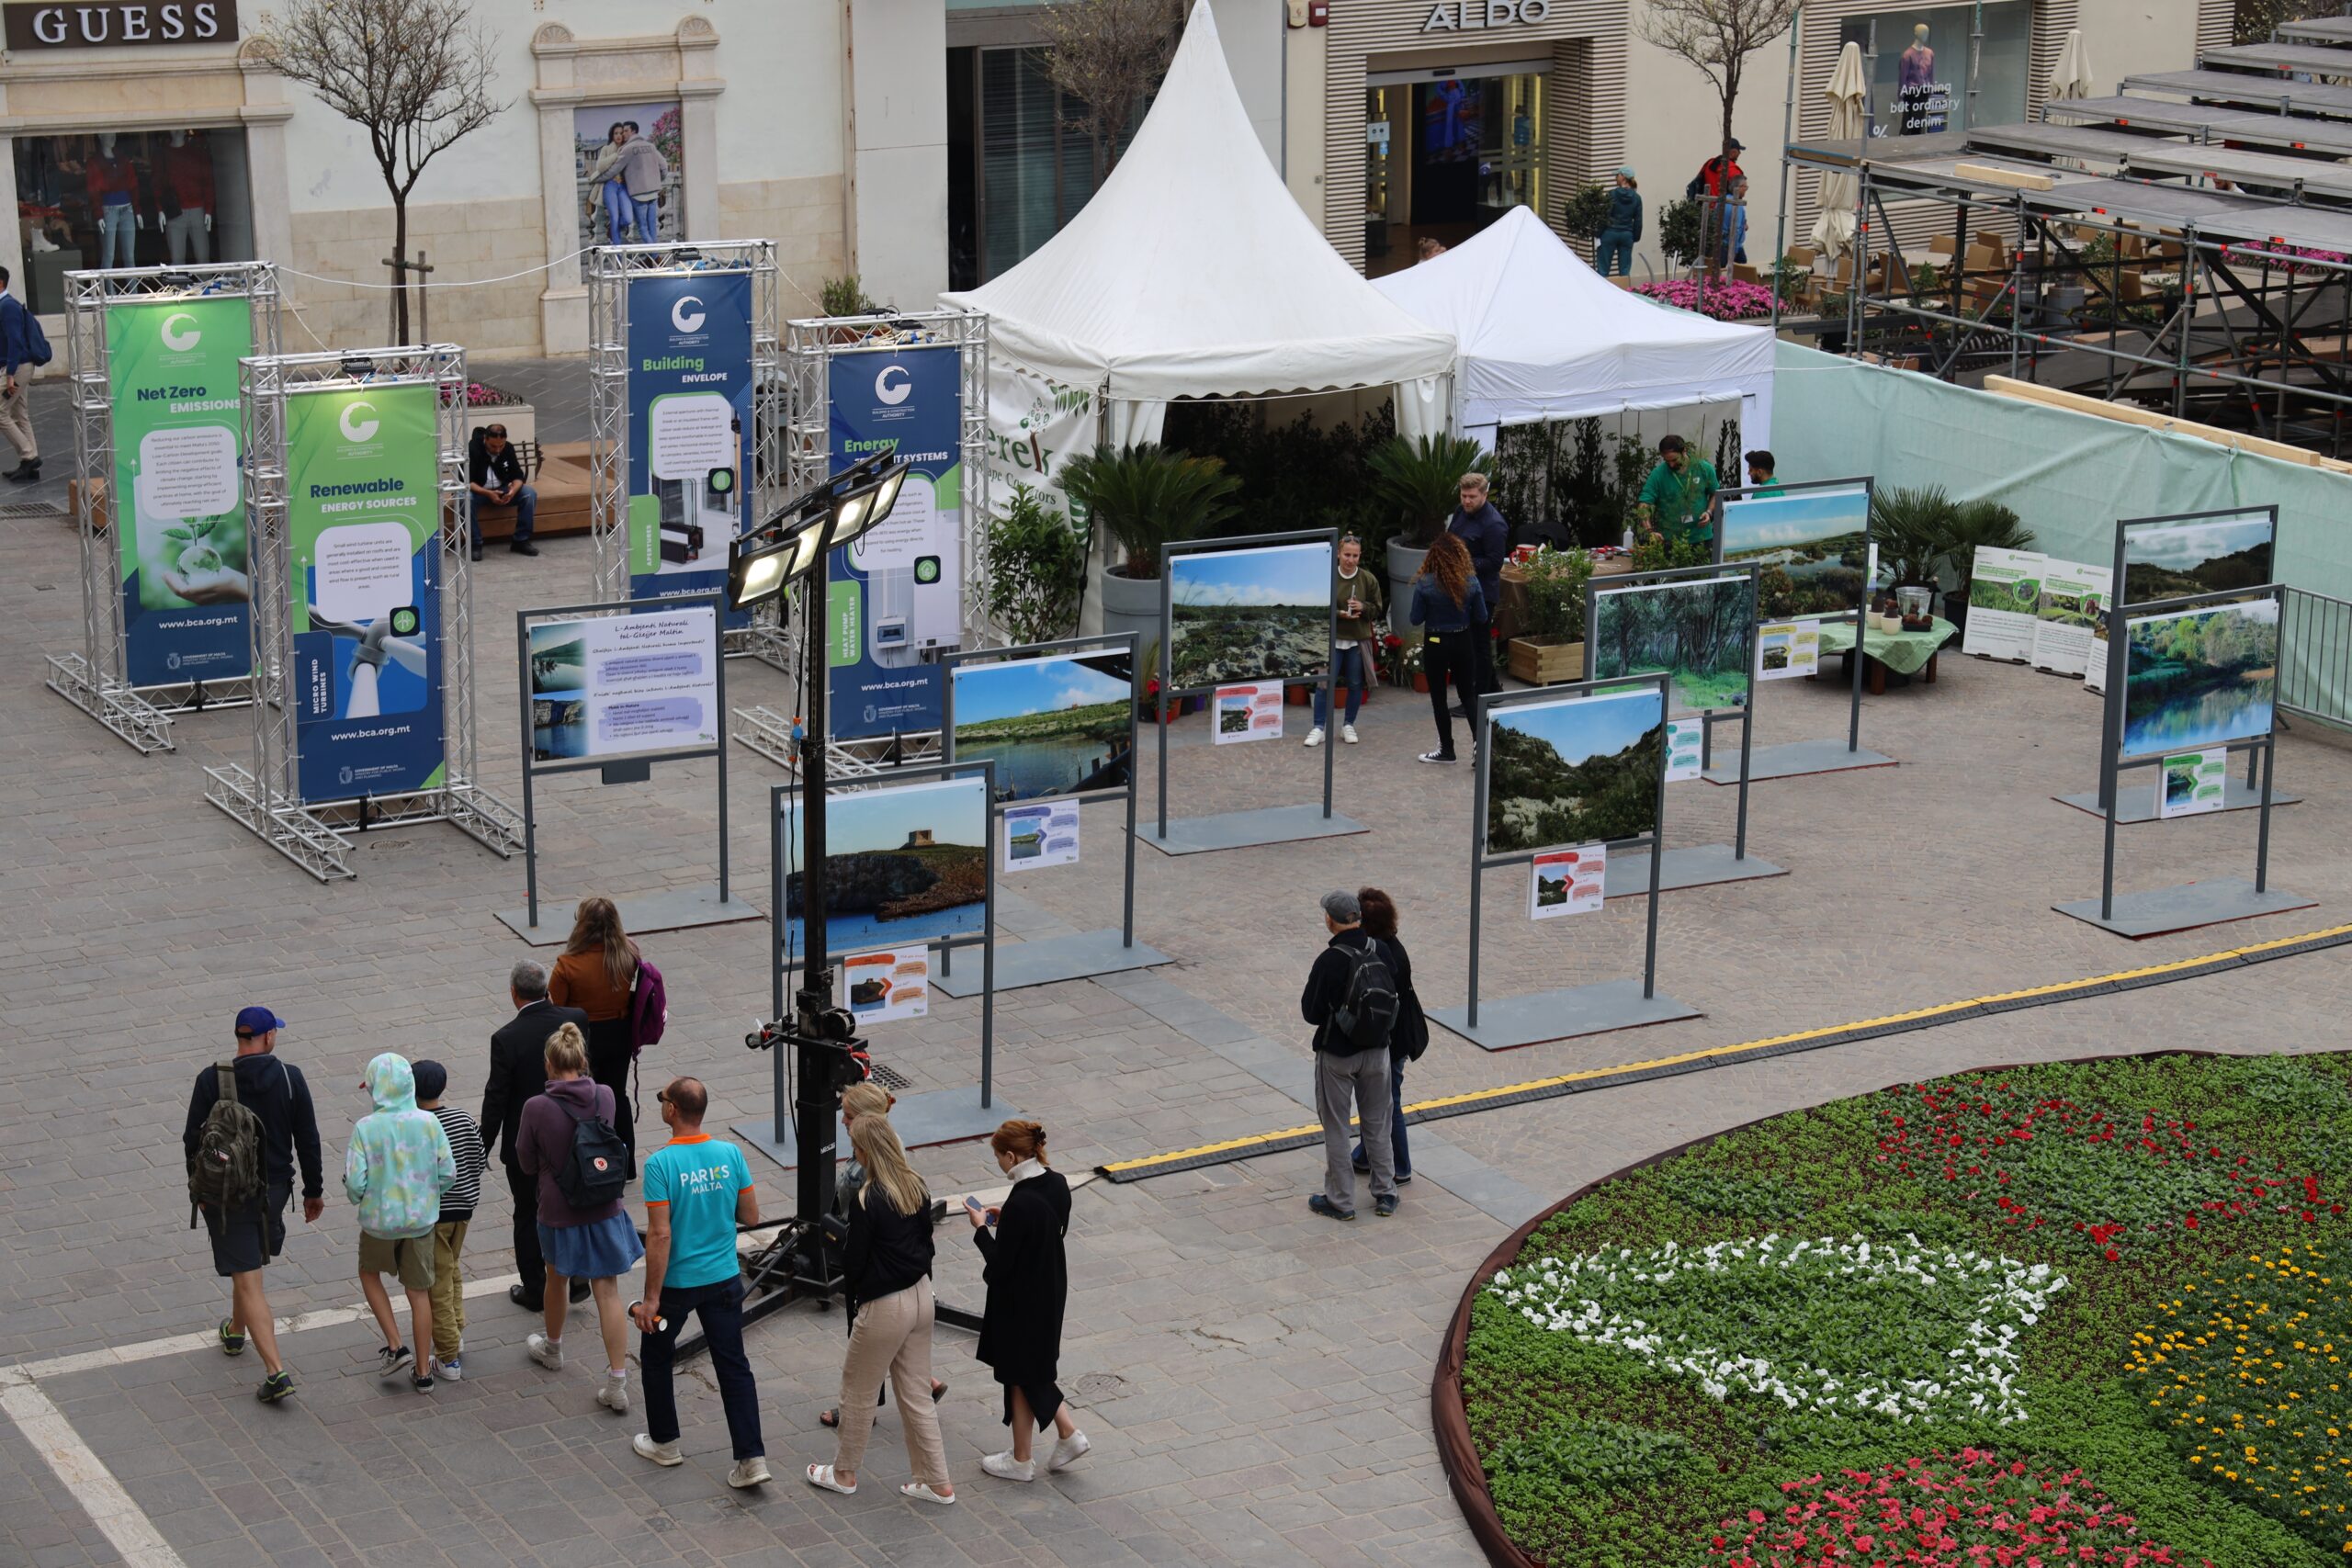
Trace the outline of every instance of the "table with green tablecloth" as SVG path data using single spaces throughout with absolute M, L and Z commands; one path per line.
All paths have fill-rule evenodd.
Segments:
M 1905 677 L 1921 673 L 1925 684 L 1936 682 L 1936 658 L 1942 645 L 1955 635 L 1958 628 L 1949 621 L 1935 616 L 1930 629 L 1888 633 L 1872 628 L 1864 633 L 1862 651 L 1867 663 L 1871 694 L 1883 694 L 1888 670 Z M 1834 654 L 1850 655 L 1854 645 L 1854 626 L 1850 618 L 1820 622 L 1820 652 L 1824 657 Z

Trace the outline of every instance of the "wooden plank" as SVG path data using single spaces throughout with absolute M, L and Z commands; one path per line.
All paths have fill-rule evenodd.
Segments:
M 1955 164 L 1953 173 L 1957 177 L 2005 187 L 2038 191 L 2048 191 L 2053 187 L 2055 181 L 2052 176 L 1990 165 L 1964 162 Z

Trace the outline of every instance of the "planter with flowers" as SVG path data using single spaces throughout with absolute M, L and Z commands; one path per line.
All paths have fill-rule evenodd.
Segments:
M 1548 685 L 1582 679 L 1585 669 L 1584 594 L 1594 568 L 1591 556 L 1581 547 L 1560 551 L 1544 547 L 1514 566 L 1523 580 L 1526 634 L 1511 637 L 1507 645 L 1507 664 L 1513 678 L 1531 684 Z
M 1702 283 L 1694 278 L 1633 285 L 1631 291 L 1719 321 L 1736 321 L 1768 318 L 1771 314 L 1773 299 L 1771 288 L 1763 285 L 1727 278 Z

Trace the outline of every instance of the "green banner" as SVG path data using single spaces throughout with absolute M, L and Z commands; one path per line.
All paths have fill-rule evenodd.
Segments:
M 236 298 L 123 302 L 108 306 L 106 322 L 114 461 L 110 495 L 119 553 L 126 676 L 134 686 L 243 677 L 251 669 L 247 523 L 242 486 L 238 361 L 252 351 L 249 302 Z
M 429 382 L 293 392 L 287 412 L 290 619 L 294 647 L 288 698 L 296 714 L 300 791 L 306 804 L 432 788 L 442 781 L 445 750 L 440 635 L 440 440 L 436 387 Z

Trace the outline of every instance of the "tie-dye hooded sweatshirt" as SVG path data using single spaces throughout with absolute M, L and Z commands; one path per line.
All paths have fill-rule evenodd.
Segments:
M 366 1233 L 389 1239 L 411 1239 L 431 1235 L 437 1221 L 443 1194 L 457 1180 L 457 1164 L 439 1119 L 415 1106 L 413 1076 L 409 1063 L 397 1054 L 386 1053 L 370 1061 L 364 1078 L 377 1109 L 355 1124 L 346 1154 L 345 1187 Z

